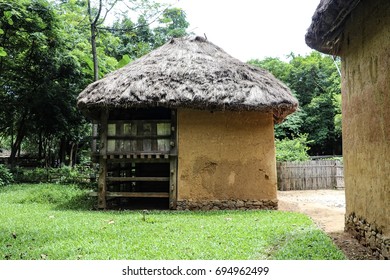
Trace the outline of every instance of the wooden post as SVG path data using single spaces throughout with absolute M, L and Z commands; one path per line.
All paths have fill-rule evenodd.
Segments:
M 169 196 L 169 208 L 172 209 L 176 209 L 177 205 L 177 157 L 175 156 L 170 158 L 170 180 L 169 185 L 170 183 Z
M 178 154 L 177 127 L 177 111 L 172 109 L 171 114 L 171 128 L 170 151 L 170 180 L 169 185 L 170 183 L 169 190 L 169 205 L 170 209 L 176 209 L 177 205 L 177 172 L 178 168 L 177 161 Z
M 107 207 L 106 200 L 106 196 L 107 186 L 106 182 L 107 170 L 107 141 L 108 119 L 108 110 L 103 109 L 101 113 L 101 127 L 100 144 L 99 167 L 98 190 L 98 209 L 104 209 Z
M 98 135 L 98 127 L 97 122 L 96 124 L 93 120 L 92 125 L 92 136 L 91 147 L 92 153 L 96 153 L 97 149 L 97 143 L 96 138 Z

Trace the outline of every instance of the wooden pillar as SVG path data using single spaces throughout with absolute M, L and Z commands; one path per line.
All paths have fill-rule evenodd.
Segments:
M 170 183 L 169 204 L 169 208 L 172 209 L 176 209 L 177 205 L 177 157 L 175 156 L 170 158 Z
M 99 167 L 98 190 L 98 209 L 106 209 L 107 206 L 106 201 L 106 196 L 107 186 L 106 182 L 107 170 L 107 144 L 108 122 L 108 110 L 103 109 L 101 113 L 101 127 L 100 144 Z
M 97 142 L 96 138 L 98 135 L 98 125 L 94 120 L 92 123 L 92 136 L 91 147 L 92 153 L 96 153 L 97 149 Z
M 176 209 L 177 205 L 177 170 L 178 168 L 177 163 L 178 149 L 177 142 L 178 144 L 177 137 L 177 111 L 172 109 L 171 114 L 171 132 L 170 147 L 171 145 L 170 154 L 170 174 L 169 201 L 169 208 L 172 209 Z

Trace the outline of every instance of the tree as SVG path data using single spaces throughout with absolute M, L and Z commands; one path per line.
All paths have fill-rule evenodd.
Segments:
M 100 77 L 128 63 L 133 59 L 146 53 L 155 48 L 161 37 L 158 32 L 150 27 L 151 22 L 158 23 L 156 27 L 171 28 L 169 23 L 160 23 L 159 19 L 164 17 L 158 12 L 160 6 L 146 0 L 139 0 L 140 6 L 134 1 L 99 1 L 94 3 L 107 5 L 108 9 L 102 7 L 99 14 L 99 6 L 93 6 L 91 0 L 0 0 L 0 103 L 0 136 L 2 143 L 9 143 L 11 150 L 11 162 L 15 163 L 15 160 L 22 149 L 32 151 L 34 155 L 44 159 L 47 165 L 60 164 L 73 164 L 78 149 L 90 135 L 90 127 L 76 107 L 76 98 L 85 86 L 96 79 L 96 74 Z M 140 9 L 140 15 L 134 25 L 130 19 L 123 18 L 128 26 L 107 27 L 103 24 L 106 16 L 114 5 L 120 2 L 133 3 L 132 9 Z M 99 67 L 95 67 L 94 60 L 91 54 L 91 25 L 95 23 L 95 53 L 99 61 Z M 123 44 L 128 39 L 131 44 Z
M 133 46 L 133 52 L 135 52 L 137 57 L 142 56 L 149 52 L 156 47 L 161 45 L 166 42 L 168 37 L 180 37 L 186 34 L 186 29 L 189 25 L 185 18 L 185 14 L 181 9 L 175 8 L 168 8 L 164 5 L 152 1 L 120 0 L 98 0 L 94 8 L 92 0 L 87 0 L 87 8 L 90 30 L 90 39 L 92 55 L 94 78 L 96 81 L 99 77 L 99 66 L 97 48 L 97 37 L 99 33 L 103 31 L 120 32 L 126 32 L 131 34 L 135 42 Z M 131 20 L 124 14 L 121 27 L 117 21 L 116 26 L 108 27 L 104 26 L 106 19 L 109 14 L 116 6 L 119 2 L 123 3 L 129 10 L 137 11 L 139 15 L 137 24 L 133 24 Z M 157 27 L 155 30 L 158 35 L 157 37 L 152 32 L 149 26 L 157 20 L 164 27 Z M 122 58 L 129 62 L 130 60 L 123 54 Z
M 76 94 L 80 89 L 79 79 L 81 71 L 78 63 L 68 50 L 59 27 L 58 16 L 49 2 L 45 0 L 24 0 L 16 2 L 8 0 L 0 2 L 0 28 L 4 31 L 0 36 L 2 47 L 6 54 L 0 58 L 0 96 L 3 106 L 1 107 L 0 116 L 3 126 L 2 133 L 11 137 L 11 153 L 10 160 L 14 165 L 16 156 L 21 150 L 22 144 L 26 138 L 36 142 L 39 156 L 46 156 L 45 151 L 50 151 L 56 139 L 60 137 L 71 138 L 71 125 L 79 126 L 82 122 L 82 117 L 75 109 Z
M 0 19 L 0 27 L 3 31 L 0 39 L 5 55 L 0 58 L 0 69 L 1 77 L 0 84 L 2 103 L 7 105 L 2 108 L 2 115 L 6 129 L 12 138 L 11 157 L 11 163 L 20 149 L 23 140 L 27 133 L 33 128 L 30 121 L 34 116 L 36 102 L 35 95 L 43 94 L 42 87 L 46 87 L 52 66 L 51 60 L 56 43 L 54 29 L 54 15 L 52 10 L 48 7 L 48 3 L 44 1 L 36 1 L 24 0 L 16 3 L 9 1 L 4 1 L 0 2 L 0 10 L 2 15 Z
M 296 56 L 291 53 L 289 62 L 284 62 L 277 58 L 267 58 L 263 60 L 251 60 L 249 63 L 268 70 L 276 77 L 283 81 L 292 91 L 299 101 L 299 111 L 288 117 L 284 123 L 275 126 L 275 134 L 278 139 L 282 139 L 286 137 L 292 139 L 299 134 L 307 134 L 310 148 L 309 153 L 313 155 L 320 154 L 341 154 L 341 135 L 340 131 L 341 117 L 340 103 L 341 99 L 340 76 L 336 65 L 340 61 L 334 61 L 332 57 L 322 55 L 318 52 L 314 52 L 306 56 Z
M 186 16 L 184 11 L 178 8 L 166 8 L 162 13 L 158 21 L 158 27 L 152 28 L 144 15 L 141 15 L 135 24 L 129 17 L 123 17 L 115 21 L 112 26 L 108 29 L 115 37 L 119 39 L 119 48 L 110 54 L 115 57 L 119 61 L 123 59 L 130 61 L 142 56 L 165 43 L 171 38 L 184 36 L 188 34 L 186 30 L 190 24 L 186 21 Z
M 164 11 L 163 16 L 160 21 L 161 26 L 154 29 L 155 37 L 154 48 L 162 45 L 171 38 L 184 36 L 188 34 L 186 30 L 190 26 L 186 19 L 186 13 L 182 9 L 178 8 L 171 8 Z
M 307 139 L 307 135 L 299 135 L 293 139 L 285 138 L 281 140 L 276 139 L 275 143 L 276 147 L 276 157 L 277 161 L 303 161 L 310 160 L 310 158 L 307 151 L 311 149 L 308 146 L 309 142 Z

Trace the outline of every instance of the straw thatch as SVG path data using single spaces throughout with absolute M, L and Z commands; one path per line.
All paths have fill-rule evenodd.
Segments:
M 128 65 L 111 73 L 104 78 L 89 85 L 78 97 L 78 106 L 86 115 L 95 118 L 101 108 L 161 107 L 176 108 L 189 108 L 205 110 L 231 110 L 272 111 L 277 122 L 281 121 L 289 114 L 296 110 L 298 103 L 286 86 L 265 70 L 250 66 L 230 56 L 220 48 L 201 37 L 194 38 L 176 38 L 157 49 Z
M 321 0 L 312 18 L 312 22 L 305 37 L 306 44 L 312 48 L 327 54 L 338 55 L 342 33 L 346 19 L 347 19 L 353 9 L 359 4 L 360 0 Z

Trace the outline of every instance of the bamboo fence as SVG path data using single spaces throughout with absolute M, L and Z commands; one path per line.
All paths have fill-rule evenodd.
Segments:
M 344 184 L 343 167 L 342 162 L 335 160 L 315 160 L 317 161 L 294 162 L 277 162 L 278 190 L 284 191 L 295 190 L 305 190 L 328 189 L 340 189 L 344 188 Z

